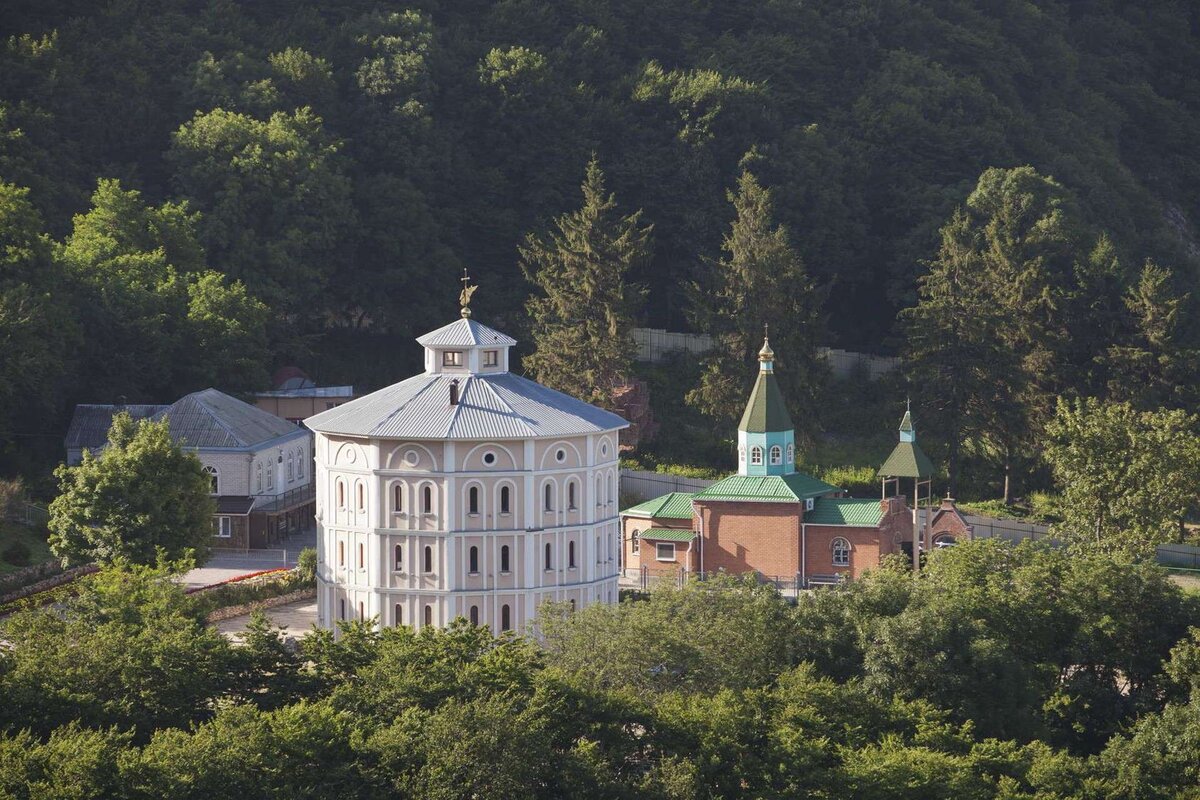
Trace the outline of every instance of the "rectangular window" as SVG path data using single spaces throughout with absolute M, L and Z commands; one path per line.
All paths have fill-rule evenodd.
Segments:
M 214 517 L 214 536 L 221 538 L 231 538 L 231 518 L 227 516 Z
M 486 350 L 484 353 L 484 367 L 494 367 L 498 366 L 498 356 L 499 354 L 497 350 Z
M 675 544 L 672 542 L 660 542 L 656 544 L 656 561 L 675 561 Z
M 455 367 L 462 366 L 463 361 L 462 360 L 463 353 L 460 351 L 444 351 L 442 354 L 442 362 L 443 366 L 453 366 Z

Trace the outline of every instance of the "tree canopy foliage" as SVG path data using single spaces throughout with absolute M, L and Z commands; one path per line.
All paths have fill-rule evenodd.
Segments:
M 0 623 L 6 645 L 0 655 L 0 791 L 11 797 L 355 798 L 828 797 L 960 800 L 1187 797 L 1200 775 L 1196 736 L 1200 606 L 1158 571 L 1100 553 L 1078 558 L 1044 546 L 984 541 L 934 553 L 922 578 L 884 568 L 843 589 L 806 594 L 794 605 L 755 581 L 725 578 L 668 589 L 619 606 L 543 607 L 540 641 L 454 622 L 447 629 L 376 628 L 372 620 L 345 623 L 338 634 L 313 630 L 293 649 L 259 616 L 238 646 L 200 623 L 197 607 L 162 570 L 117 564 L 86 580 L 78 596 L 53 609 L 22 611 Z
M 962 422 L 967 454 L 1007 463 L 1052 414 L 1055 395 L 1117 393 L 1144 382 L 1134 402 L 1179 404 L 1198 343 L 1193 282 L 1200 164 L 1191 145 L 1200 135 L 1193 76 L 1200 70 L 1195 8 L 1174 2 L 977 3 L 920 1 L 779 3 L 599 2 L 427 3 L 385 8 L 370 2 L 229 5 L 168 0 L 155 6 L 59 1 L 10 3 L 0 27 L 0 179 L 9 187 L 2 246 L 30 277 L 3 276 L 0 338 L 21 343 L 31 367 L 7 360 L 0 418 L 21 434 L 56 431 L 74 400 L 167 400 L 208 380 L 244 392 L 275 367 L 298 362 L 328 381 L 377 386 L 419 366 L 408 339 L 454 316 L 456 276 L 465 264 L 481 286 L 475 313 L 514 334 L 527 332 L 519 245 L 576 207 L 580 170 L 593 152 L 604 165 L 609 190 L 654 229 L 654 250 L 631 280 L 649 289 L 640 322 L 678 329 L 695 319 L 689 285 L 706 285 L 736 211 L 722 200 L 747 167 L 771 197 L 773 217 L 814 285 L 826 288 L 827 343 L 861 348 L 896 347 L 895 313 L 918 302 L 923 263 L 939 257 L 940 230 L 961 206 L 981 264 L 1007 286 L 980 287 L 958 307 L 969 315 L 1004 312 L 1001 341 L 1019 349 L 1016 422 L 986 418 Z M 140 336 L 158 320 L 165 339 L 201 335 L 200 363 L 178 357 L 178 348 Z M 108 384 L 88 346 L 109 338 L 123 343 Z M 57 286 L 52 314 L 30 314 L 49 285 Z M 217 300 L 209 269 L 223 274 L 229 296 Z M 114 212 L 129 218 L 108 234 L 96 226 Z M 247 354 L 223 371 L 219 351 Z M 778 336 L 804 321 L 772 320 Z M 1127 271 L 1149 259 L 1165 273 Z

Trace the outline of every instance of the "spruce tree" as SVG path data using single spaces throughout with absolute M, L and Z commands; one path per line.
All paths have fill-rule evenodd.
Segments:
M 712 263 L 703 281 L 692 286 L 693 321 L 698 329 L 714 335 L 716 345 L 705 355 L 700 383 L 687 395 L 687 402 L 725 425 L 736 419 L 743 409 L 756 374 L 756 354 L 763 344 L 764 324 L 769 324 L 772 347 L 776 354 L 776 374 L 795 421 L 809 427 L 796 429 L 797 437 L 811 441 L 817 417 L 818 396 L 827 374 L 826 365 L 818 358 L 817 345 L 824 329 L 821 308 L 823 297 L 791 243 L 786 228 L 773 222 L 773 197 L 748 170 L 739 177 L 737 192 L 727 194 L 736 216 L 722 244 L 724 257 Z
M 596 157 L 592 156 L 582 185 L 583 205 L 578 211 L 557 217 L 553 230 L 544 236 L 529 235 L 520 249 L 521 267 L 527 279 L 539 289 L 526 303 L 535 351 L 524 359 L 524 367 L 541 383 L 584 400 L 612 409 L 615 390 L 627 381 L 636 350 L 630 329 L 644 299 L 644 289 L 626 282 L 627 273 L 649 259 L 651 226 L 640 225 L 641 211 L 620 217 L 614 195 L 605 193 L 604 177 Z

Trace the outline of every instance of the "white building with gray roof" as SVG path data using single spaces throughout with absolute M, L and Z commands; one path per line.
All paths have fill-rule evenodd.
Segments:
M 561 602 L 576 608 L 618 601 L 618 432 L 628 424 L 622 418 L 508 371 L 513 338 L 472 320 L 465 308 L 463 318 L 417 339 L 425 350 L 425 372 L 305 420 L 315 434 L 319 625 L 334 628 L 339 620 L 377 618 L 379 625 L 444 626 L 459 616 L 498 632 L 527 629 L 543 601 Z

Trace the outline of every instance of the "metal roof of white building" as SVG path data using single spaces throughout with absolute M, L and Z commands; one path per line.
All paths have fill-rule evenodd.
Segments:
M 366 437 L 443 440 L 518 439 L 588 434 L 628 427 L 628 423 L 621 417 L 512 373 L 489 374 L 422 374 L 308 418 L 304 423 L 312 430 L 324 433 Z M 458 379 L 460 395 L 458 404 L 450 405 L 450 384 Z M 418 340 L 427 345 L 426 339 L 453 326 L 448 326 Z
M 449 324 L 419 337 L 416 342 L 427 347 L 467 347 L 493 345 L 504 346 L 514 346 L 517 342 L 507 335 L 471 319 L 461 318 Z

